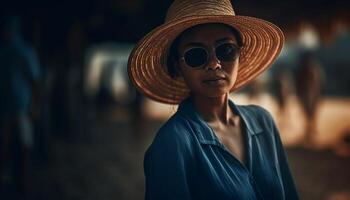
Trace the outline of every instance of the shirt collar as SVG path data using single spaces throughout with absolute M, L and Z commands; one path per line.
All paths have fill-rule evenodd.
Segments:
M 221 145 L 221 144 L 211 128 L 202 118 L 196 110 L 192 102 L 191 98 L 187 98 L 179 104 L 178 113 L 186 117 L 189 121 L 194 122 L 191 125 L 197 135 L 200 142 L 206 144 L 212 144 Z M 262 132 L 261 126 L 256 121 L 252 114 L 246 111 L 243 106 L 236 105 L 233 101 L 229 100 L 229 107 L 233 108 L 234 112 L 240 116 L 248 137 L 248 141 L 253 136 L 261 132 Z

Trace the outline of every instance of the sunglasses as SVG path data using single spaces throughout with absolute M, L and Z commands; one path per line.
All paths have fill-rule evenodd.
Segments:
M 210 58 L 210 56 L 209 52 L 206 48 L 198 46 L 194 47 L 193 47 L 186 50 L 181 58 L 183 59 L 186 65 L 190 67 L 195 69 L 204 67 L 208 62 Z M 240 50 L 240 46 L 239 48 L 236 44 L 230 43 L 223 43 L 215 47 L 215 54 L 218 60 L 222 62 L 229 62 L 233 61 L 238 58 Z

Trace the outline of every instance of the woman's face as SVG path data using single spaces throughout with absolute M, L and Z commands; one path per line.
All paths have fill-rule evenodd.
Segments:
M 178 68 L 187 85 L 191 89 L 192 94 L 204 97 L 208 97 L 212 98 L 219 97 L 228 93 L 235 83 L 237 76 L 239 59 L 238 56 L 239 53 L 237 41 L 231 29 L 225 25 L 219 24 L 205 24 L 193 28 L 185 33 L 180 39 L 178 47 L 179 59 L 177 62 Z

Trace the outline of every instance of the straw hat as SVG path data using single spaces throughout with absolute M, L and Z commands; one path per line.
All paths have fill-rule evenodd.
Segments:
M 128 64 L 128 71 L 130 78 L 138 90 L 148 97 L 159 102 L 170 104 L 178 104 L 189 95 L 189 90 L 182 78 L 172 79 L 167 72 L 167 59 L 168 51 L 173 41 L 180 33 L 189 28 L 199 24 L 212 23 L 222 23 L 233 27 L 241 33 L 243 42 L 243 47 L 240 54 L 239 67 L 238 74 L 236 82 L 230 92 L 234 91 L 245 85 L 260 74 L 270 66 L 279 54 L 283 45 L 284 39 L 283 33 L 278 27 L 271 23 L 264 20 L 246 16 L 235 15 L 230 0 L 175 0 L 168 10 L 165 23 L 159 26 L 145 36 L 135 47 L 131 53 Z

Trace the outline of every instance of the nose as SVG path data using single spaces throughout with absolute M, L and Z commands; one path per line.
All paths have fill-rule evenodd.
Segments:
M 211 53 L 209 57 L 208 64 L 207 62 L 206 69 L 209 70 L 214 70 L 221 69 L 221 64 L 220 60 L 216 57 L 215 53 Z

